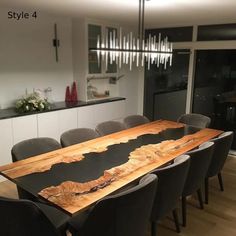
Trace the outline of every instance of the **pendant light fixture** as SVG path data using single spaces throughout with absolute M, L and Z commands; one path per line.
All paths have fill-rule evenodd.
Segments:
M 144 63 L 147 62 L 147 67 L 149 71 L 151 64 L 156 64 L 158 68 L 162 64 L 166 70 L 168 63 L 171 67 L 172 63 L 172 43 L 168 42 L 168 38 L 166 36 L 162 41 L 161 34 L 153 36 L 149 35 L 147 39 L 145 39 L 144 25 L 145 3 L 146 0 L 139 0 L 139 19 L 138 38 L 135 38 L 132 32 L 131 32 L 125 36 L 123 36 L 121 27 L 119 31 L 119 35 L 118 36 L 115 29 L 113 32 L 109 32 L 106 28 L 105 37 L 101 38 L 98 35 L 97 42 L 97 48 L 90 48 L 90 51 L 96 51 L 97 53 L 98 61 L 102 56 L 102 60 L 105 60 L 106 64 L 106 70 L 108 67 L 108 61 L 110 64 L 115 63 L 121 68 L 122 64 L 129 64 L 131 71 L 134 63 L 137 67 L 144 66 Z

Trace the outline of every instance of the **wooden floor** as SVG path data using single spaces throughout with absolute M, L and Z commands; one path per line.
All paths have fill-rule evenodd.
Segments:
M 189 199 L 189 203 L 187 209 L 187 227 L 180 229 L 183 231 L 179 234 L 176 234 L 174 224 L 171 217 L 166 217 L 158 226 L 158 236 L 227 236 L 232 236 L 236 235 L 236 157 L 229 157 L 222 173 L 223 178 L 224 182 L 225 191 L 220 193 L 219 189 L 218 182 L 217 178 L 211 178 L 209 185 L 209 204 L 205 206 L 205 210 L 200 210 L 198 207 L 198 202 L 196 201 L 194 196 Z M 0 183 L 0 196 L 4 196 L 8 197 L 17 198 L 17 194 L 15 185 L 8 181 Z M 147 232 L 147 236 L 151 235 Z
M 187 211 L 187 227 L 181 229 L 181 233 L 179 234 L 175 232 L 175 226 L 171 216 L 171 214 L 169 218 L 168 217 L 159 224 L 157 234 L 159 236 L 226 236 L 232 236 L 236 235 L 236 157 L 229 157 L 222 172 L 225 190 L 223 193 L 219 189 L 218 181 L 217 177 L 210 179 L 209 184 L 209 205 L 204 205 L 205 209 L 200 211 L 198 202 L 194 196 L 188 200 Z M 179 217 L 181 221 L 181 213 L 179 210 Z

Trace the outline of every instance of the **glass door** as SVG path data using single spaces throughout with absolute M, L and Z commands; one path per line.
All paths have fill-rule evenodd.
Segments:
M 161 65 L 158 69 L 156 65 L 152 65 L 150 70 L 145 69 L 145 82 L 144 109 L 144 113 L 148 118 L 152 120 L 163 119 L 172 120 L 176 121 L 181 114 L 185 113 L 186 107 L 186 98 L 187 92 L 188 74 L 189 68 L 190 50 L 185 50 L 174 50 L 173 59 L 173 65 L 165 70 Z
M 96 48 L 97 46 L 97 40 L 99 36 L 101 41 L 102 30 L 102 27 L 99 25 L 95 25 L 89 24 L 88 27 L 88 49 L 91 48 Z M 102 73 L 101 61 L 101 57 L 98 61 L 97 52 L 93 52 L 88 50 L 88 70 L 89 74 L 98 74 Z
M 236 131 L 236 50 L 197 50 L 196 64 L 193 99 L 193 107 L 192 111 L 195 113 L 200 113 L 210 117 L 212 120 L 212 128 L 220 129 L 225 130 L 231 130 Z M 232 148 L 236 150 L 236 138 L 233 142 Z

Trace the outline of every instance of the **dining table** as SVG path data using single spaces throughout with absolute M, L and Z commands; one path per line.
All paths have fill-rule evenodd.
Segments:
M 172 161 L 177 157 L 220 135 L 224 131 L 207 128 L 202 129 L 195 127 L 172 121 L 162 120 L 158 120 L 145 124 L 141 125 L 77 144 L 8 164 L 0 167 L 0 174 L 14 183 L 18 186 L 47 204 L 54 206 L 71 216 L 82 212 L 92 206 L 105 197 L 118 191 L 133 182 L 138 181 L 141 177 L 162 166 Z

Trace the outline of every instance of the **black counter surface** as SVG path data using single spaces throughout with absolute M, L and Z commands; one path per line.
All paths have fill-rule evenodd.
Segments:
M 104 103 L 112 102 L 116 101 L 125 100 L 125 98 L 121 97 L 114 97 L 112 98 L 103 99 L 99 100 L 85 101 L 72 102 L 68 103 L 64 102 L 56 102 L 52 104 L 51 105 L 51 109 L 47 111 L 37 112 L 19 113 L 16 112 L 15 108 L 1 109 L 0 110 L 0 120 L 2 119 L 6 119 L 23 116 L 36 114 L 49 112 L 67 109 L 85 106 L 94 105 Z

